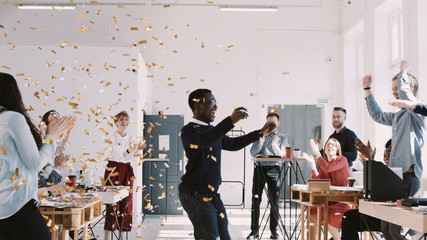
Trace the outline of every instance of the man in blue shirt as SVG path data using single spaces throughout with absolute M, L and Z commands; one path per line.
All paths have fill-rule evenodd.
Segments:
M 415 196 L 420 188 L 420 180 L 423 170 L 421 149 L 424 144 L 423 136 L 424 128 L 424 117 L 416 113 L 410 108 L 404 108 L 395 113 L 391 112 L 383 112 L 377 103 L 371 91 L 372 77 L 368 75 L 363 78 L 363 85 L 365 93 L 368 110 L 372 118 L 377 122 L 392 127 L 392 149 L 390 157 L 390 167 L 398 167 L 402 168 L 403 174 L 403 198 Z M 414 76 L 407 74 L 407 63 L 403 60 L 400 67 L 400 72 L 392 80 L 392 88 L 393 94 L 397 99 L 417 101 L 418 84 L 417 80 Z M 385 233 L 387 239 L 402 239 L 400 232 L 400 227 L 393 224 L 382 224 L 382 232 Z
M 280 188 L 280 161 L 259 161 L 255 163 L 253 179 L 252 196 L 251 221 L 251 232 L 246 239 L 259 239 L 259 225 L 260 205 L 265 184 L 267 183 L 268 189 L 267 193 L 271 204 L 270 213 L 270 225 L 271 239 L 277 239 L 278 235 L 277 231 Z M 285 154 L 285 149 L 288 145 L 288 141 L 286 136 L 279 133 L 277 129 L 280 124 L 280 116 L 276 113 L 273 112 L 268 114 L 266 118 L 267 122 L 274 123 L 275 127 L 273 131 L 268 135 L 260 139 L 253 144 L 250 151 L 252 156 L 255 157 L 258 155 L 271 155 L 283 157 Z

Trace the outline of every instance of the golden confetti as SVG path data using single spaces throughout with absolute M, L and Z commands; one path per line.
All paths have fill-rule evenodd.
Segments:
M 39 92 L 35 92 L 33 95 L 38 99 L 40 99 L 39 93 L 40 94 Z
M 43 138 L 42 141 L 42 143 L 47 144 L 53 144 L 53 140 L 50 138 L 47 139 Z
M 80 29 L 77 30 L 77 32 L 85 32 L 90 31 L 90 28 L 85 26 L 81 26 Z
M 117 17 L 113 16 L 113 20 L 116 24 L 118 22 Z
M 190 148 L 194 149 L 198 149 L 198 145 L 192 144 L 190 144 Z
M 77 19 L 80 19 L 86 17 L 86 15 L 85 14 L 81 14 L 77 16 Z
M 217 160 L 215 156 L 211 155 L 210 154 L 210 158 L 214 161 L 216 162 Z
M 23 184 L 27 184 L 28 180 L 20 180 L 20 184 L 22 185 Z
M 0 28 L 3 28 L 4 30 L 4 26 L 2 25 L 0 25 Z
M 215 191 L 215 188 L 209 184 L 208 183 L 208 187 L 211 191 Z
M 167 4 L 162 6 L 165 8 L 171 7 L 170 6 L 170 4 Z
M 4 68 L 10 70 L 11 68 L 7 66 L 3 65 L 1 66 Z
M 125 6 L 123 5 L 119 5 L 116 7 L 121 8 L 125 8 Z
M 27 27 L 31 30 L 37 30 L 39 28 L 35 27 Z
M 156 179 L 152 176 L 149 176 L 150 181 L 151 180 L 155 180 Z
M 206 202 L 208 202 L 212 200 L 213 198 L 212 197 L 208 198 L 209 197 L 203 197 L 203 201 Z
M 231 45 L 227 46 L 227 48 L 231 48 L 235 46 L 234 45 Z
M 213 4 L 215 2 L 211 1 L 207 1 L 208 4 Z
M 0 146 L 0 151 L 1 151 L 3 155 L 7 155 L 7 149 L 2 146 Z
M 75 48 L 73 49 L 79 49 L 81 47 L 77 45 L 73 47 Z
M 147 75 L 147 78 L 154 78 L 154 75 Z
M 71 102 L 67 103 L 74 109 L 78 109 L 78 106 L 79 104 Z
M 14 186 L 14 190 L 19 190 L 19 186 Z
M 148 26 L 143 29 L 150 32 L 152 31 L 152 26 Z
M 92 0 L 92 1 L 89 2 L 93 4 L 95 4 L 99 2 L 97 1 Z
M 134 31 L 138 30 L 138 27 L 130 27 L 131 32 L 132 31 Z
M 62 48 L 64 48 L 66 46 L 67 42 L 65 41 L 59 46 Z
M 19 175 L 19 169 L 17 168 L 16 167 L 14 175 L 9 179 L 13 182 Z
M 220 216 L 223 220 L 225 217 L 224 213 L 221 212 L 220 215 Z
M 89 136 L 91 136 L 91 133 L 89 132 L 85 129 L 84 128 L 84 133 Z
M 119 172 L 114 172 L 109 174 L 110 177 L 114 177 L 119 175 Z

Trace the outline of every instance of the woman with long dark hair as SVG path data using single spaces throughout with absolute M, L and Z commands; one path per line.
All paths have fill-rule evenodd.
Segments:
M 19 240 L 35 239 L 40 240 L 50 240 L 50 233 L 45 220 L 37 209 L 37 174 L 48 162 L 52 157 L 57 145 L 56 143 L 59 136 L 68 130 L 72 125 L 72 119 L 68 117 L 62 118 L 50 124 L 46 130 L 46 135 L 42 138 L 38 130 L 32 122 L 25 109 L 19 89 L 16 81 L 12 75 L 0 72 L 0 207 L 0 231 L 4 239 Z

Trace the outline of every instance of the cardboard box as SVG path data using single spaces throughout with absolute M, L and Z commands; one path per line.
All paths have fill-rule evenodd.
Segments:
M 330 190 L 330 179 L 311 179 L 309 180 L 308 181 L 308 190 L 313 191 L 321 191 Z

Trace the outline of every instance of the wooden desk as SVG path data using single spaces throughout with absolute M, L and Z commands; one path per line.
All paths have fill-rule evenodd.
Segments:
M 359 212 L 365 214 L 397 225 L 406 227 L 423 233 L 427 233 L 427 214 L 418 213 L 414 211 L 411 207 L 405 206 L 399 207 L 395 205 L 387 205 L 382 202 L 373 202 L 360 199 L 359 202 Z
M 88 225 L 93 223 L 97 221 L 102 217 L 101 210 L 101 200 L 96 200 L 82 207 L 70 207 L 60 208 L 53 206 L 41 206 L 39 209 L 41 214 L 48 217 L 51 221 L 51 226 L 60 225 L 62 226 L 62 231 L 61 240 L 68 240 L 68 234 L 70 230 L 74 230 L 74 235 L 73 239 L 78 240 L 78 230 L 83 228 L 83 240 L 86 240 L 87 238 L 86 234 Z M 52 239 L 54 240 L 59 239 L 59 231 L 52 231 Z
M 339 190 L 315 191 L 299 188 L 291 187 L 291 201 L 297 202 L 301 204 L 301 239 L 304 240 L 305 238 L 305 216 L 304 214 L 307 210 L 307 219 L 310 219 L 310 211 L 311 207 L 319 207 L 324 206 L 324 239 L 328 239 L 328 202 L 331 201 L 338 202 L 342 202 L 351 205 L 357 205 L 358 201 L 363 195 L 361 191 L 357 190 L 350 190 L 353 188 L 348 188 L 349 190 L 341 191 Z M 321 239 L 320 208 L 316 219 L 318 231 L 318 235 L 316 239 Z M 309 229 L 309 221 L 307 221 L 307 229 Z

